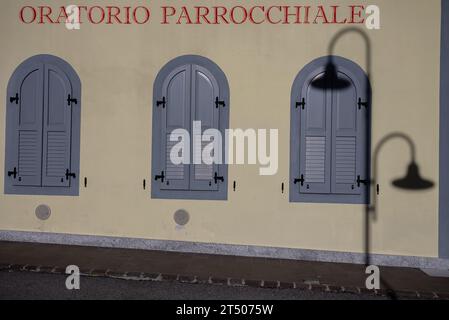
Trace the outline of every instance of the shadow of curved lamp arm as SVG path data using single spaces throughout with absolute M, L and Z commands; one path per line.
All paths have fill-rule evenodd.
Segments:
M 367 76 L 369 80 L 371 72 L 371 44 L 369 38 L 365 32 L 358 28 L 353 27 L 342 30 L 333 37 L 329 46 L 329 62 L 328 60 L 325 70 L 324 75 L 311 83 L 313 87 L 325 90 L 326 89 L 344 89 L 350 86 L 352 84 L 350 82 L 344 79 L 338 77 L 337 69 L 333 61 L 333 57 L 336 44 L 340 38 L 349 33 L 355 33 L 360 35 L 364 41 L 366 45 L 366 58 Z
M 432 188 L 435 184 L 431 181 L 421 177 L 419 167 L 416 161 L 416 149 L 413 140 L 407 135 L 403 133 L 397 132 L 389 134 L 380 140 L 375 149 L 373 157 L 374 157 L 374 172 L 373 170 L 374 179 L 373 183 L 376 183 L 377 179 L 378 167 L 378 158 L 381 148 L 388 142 L 394 139 L 401 139 L 405 141 L 408 145 L 410 149 L 411 157 L 411 161 L 408 167 L 407 173 L 405 177 L 400 178 L 393 181 L 392 184 L 397 188 L 405 190 L 424 190 Z

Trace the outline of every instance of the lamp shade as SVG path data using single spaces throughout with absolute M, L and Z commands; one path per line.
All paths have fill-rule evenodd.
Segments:
M 350 86 L 351 84 L 350 82 L 344 79 L 338 77 L 337 69 L 335 65 L 332 61 L 329 61 L 325 69 L 324 75 L 318 79 L 312 82 L 313 87 L 325 90 L 326 89 L 344 89 Z
M 408 167 L 407 173 L 405 177 L 398 179 L 393 181 L 393 185 L 398 188 L 408 190 L 424 190 L 432 188 L 434 185 L 434 183 L 421 177 L 420 172 L 418 165 L 413 161 Z

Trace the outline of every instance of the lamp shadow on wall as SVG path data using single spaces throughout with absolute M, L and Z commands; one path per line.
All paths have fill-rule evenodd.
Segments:
M 372 173 L 368 172 L 367 175 L 372 176 L 369 180 L 370 189 L 369 192 L 370 196 L 364 208 L 364 252 L 366 266 L 371 265 L 371 223 L 377 219 L 378 211 L 378 198 L 379 194 L 378 175 L 379 170 L 378 165 L 378 160 L 379 154 L 383 146 L 388 142 L 394 139 L 401 139 L 408 143 L 411 154 L 411 160 L 406 171 L 405 177 L 399 178 L 392 181 L 393 187 L 409 192 L 416 192 L 428 190 L 434 187 L 434 182 L 421 177 L 419 166 L 416 161 L 416 148 L 412 139 L 406 134 L 399 132 L 394 132 L 383 137 L 376 146 L 372 157 L 367 157 L 372 160 L 373 166 Z M 333 61 L 335 46 L 339 39 L 343 36 L 350 33 L 358 34 L 364 41 L 366 48 L 366 65 L 367 81 L 365 94 L 367 98 L 370 112 L 371 125 L 370 125 L 367 133 L 368 141 L 371 141 L 371 128 L 373 124 L 371 115 L 372 109 L 371 73 L 372 61 L 371 41 L 367 33 L 363 29 L 351 27 L 346 28 L 335 34 L 330 43 L 328 48 L 329 58 L 324 75 L 312 83 L 312 86 L 320 89 L 343 90 L 352 84 L 347 80 L 339 78 L 337 68 Z M 381 285 L 388 293 L 390 299 L 396 300 L 397 297 L 393 289 L 387 281 L 380 275 Z M 371 155 L 371 143 L 367 143 L 366 153 Z

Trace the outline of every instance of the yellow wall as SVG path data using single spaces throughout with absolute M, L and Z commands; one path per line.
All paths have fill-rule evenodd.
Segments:
M 0 15 L 0 35 L 2 44 L 0 54 L 0 101 L 6 101 L 6 89 L 9 78 L 17 65 L 34 54 L 49 53 L 65 59 L 76 69 L 82 81 L 81 168 L 80 177 L 89 177 L 89 188 L 80 187 L 80 197 L 7 196 L 0 192 L 0 229 L 133 237 L 141 238 L 358 252 L 363 252 L 363 206 L 289 203 L 288 192 L 280 194 L 281 182 L 289 182 L 289 150 L 290 92 L 292 83 L 299 70 L 313 59 L 327 54 L 327 47 L 333 35 L 346 26 L 298 25 L 185 26 L 169 25 L 161 26 L 158 7 L 166 1 L 143 2 L 153 7 L 153 23 L 142 26 L 100 26 L 83 25 L 81 30 L 68 32 L 62 25 L 26 25 L 19 23 L 18 12 L 22 5 L 35 5 L 34 1 L 3 0 Z M 227 202 L 152 200 L 148 191 L 142 189 L 142 179 L 151 180 L 151 137 L 153 81 L 161 67 L 171 59 L 183 54 L 198 54 L 214 60 L 227 75 L 231 91 L 231 128 L 280 128 L 279 169 L 277 176 L 259 177 L 257 166 L 230 166 L 229 181 L 238 180 L 238 192 L 232 192 L 230 183 L 229 198 Z M 438 176 L 439 76 L 440 38 L 440 0 L 387 0 L 363 1 L 359 3 L 380 5 L 382 30 L 367 31 L 372 43 L 373 129 L 373 145 L 392 130 L 409 134 L 416 144 L 422 174 L 437 182 Z M 390 182 L 404 173 L 409 160 L 409 151 L 402 141 L 391 141 L 383 150 L 380 157 L 380 177 L 381 191 L 377 221 L 373 224 L 373 249 L 375 253 L 434 257 L 438 255 L 438 189 L 414 194 L 393 189 Z M 346 35 L 337 45 L 336 54 L 349 58 L 364 66 L 364 42 L 356 35 Z M 0 178 L 3 189 L 5 110 L 4 104 L 0 111 Z M 183 208 L 191 214 L 191 222 L 183 229 L 177 229 L 173 220 L 174 211 Z M 51 218 L 44 222 L 37 220 L 34 211 L 38 204 L 47 204 L 53 209 Z M 194 1 L 206 5 L 219 4 L 230 6 L 241 1 Z M 98 0 L 95 4 L 112 5 L 128 5 L 130 1 Z M 320 4 L 314 1 L 284 1 L 280 4 Z M 45 1 L 50 6 L 68 5 L 65 1 Z M 332 3 L 348 5 L 355 1 L 339 0 Z M 172 1 L 176 6 L 193 1 Z M 275 1 L 257 1 L 270 6 Z

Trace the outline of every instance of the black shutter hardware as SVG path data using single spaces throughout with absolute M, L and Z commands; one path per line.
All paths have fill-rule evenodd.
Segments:
M 158 107 L 162 105 L 163 108 L 167 107 L 166 106 L 167 101 L 165 97 L 165 95 L 162 100 L 160 100 L 156 101 L 156 106 Z
M 300 179 L 295 179 L 294 182 L 295 186 L 297 183 L 301 183 L 301 186 L 303 186 L 305 181 L 304 176 L 304 174 L 303 176 L 302 174 Z
M 301 107 L 304 111 L 306 104 L 305 100 L 303 97 L 301 101 L 302 102 L 296 102 L 296 108 L 297 108 Z
M 155 181 L 161 180 L 162 183 L 164 183 L 165 178 L 165 174 L 163 170 L 161 173 L 161 175 L 156 175 L 155 177 Z
M 363 102 L 361 98 L 359 98 L 358 101 L 358 107 L 359 111 L 362 107 L 368 108 L 368 102 L 364 101 Z
M 68 106 L 71 106 L 72 103 L 77 104 L 78 102 L 78 100 L 74 98 L 72 98 L 72 97 L 69 93 L 67 100 Z
M 217 98 L 216 96 L 215 105 L 217 109 L 221 106 L 224 107 L 226 107 L 226 105 L 225 101 L 219 100 L 218 96 Z
M 224 182 L 224 177 L 222 176 L 218 176 L 218 174 L 216 171 L 214 177 L 215 184 L 218 184 L 218 181 Z
M 19 96 L 17 92 L 15 96 L 16 97 L 10 97 L 10 103 L 14 103 L 15 101 L 15 104 L 18 104 L 19 100 Z
M 67 169 L 66 172 L 65 176 L 67 181 L 68 180 L 70 179 L 68 178 L 76 178 L 76 174 L 75 173 L 71 173 L 69 169 Z
M 357 181 L 357 187 L 358 185 L 359 189 L 361 184 L 368 185 L 370 182 L 370 180 L 361 180 L 361 176 L 359 175 L 358 174 Z
M 13 171 L 8 171 L 8 177 L 14 176 L 12 177 L 15 179 L 16 179 L 18 174 L 17 169 L 15 166 Z

